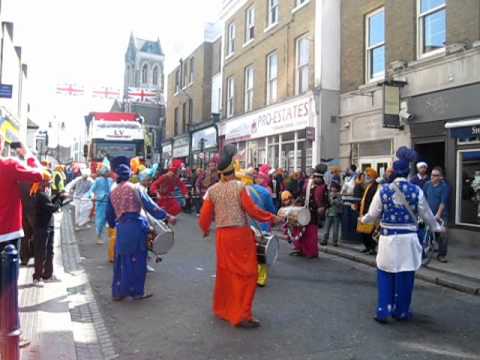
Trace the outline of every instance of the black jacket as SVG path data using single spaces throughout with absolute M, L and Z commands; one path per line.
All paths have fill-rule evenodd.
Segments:
M 48 225 L 53 225 L 53 213 L 57 211 L 60 207 L 60 203 L 53 203 L 49 196 L 43 192 L 38 192 L 34 197 L 35 221 L 34 223 L 35 227 L 39 227 L 44 228 L 50 226 Z

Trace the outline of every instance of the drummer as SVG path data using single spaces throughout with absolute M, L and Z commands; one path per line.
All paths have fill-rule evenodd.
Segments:
M 254 172 L 247 170 L 242 178 L 241 178 L 250 196 L 257 206 L 262 209 L 275 215 L 276 211 L 272 196 L 268 189 L 264 185 L 264 179 L 259 176 L 255 176 Z M 267 264 L 258 263 L 258 274 L 257 285 L 260 287 L 265 287 L 268 281 L 268 268 Z M 259 229 L 263 232 L 271 233 L 271 223 L 261 223 L 251 219 L 251 222 L 253 226 Z

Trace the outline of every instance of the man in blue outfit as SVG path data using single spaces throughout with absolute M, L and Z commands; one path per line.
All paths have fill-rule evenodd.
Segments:
M 439 167 L 435 167 L 432 171 L 431 176 L 431 180 L 425 184 L 424 189 L 425 197 L 434 215 L 438 221 L 441 221 L 446 224 L 448 216 L 448 208 L 450 191 L 450 187 L 444 179 L 442 169 Z M 446 258 L 447 254 L 448 241 L 447 232 L 441 234 L 437 232 L 436 236 L 439 246 L 439 250 L 437 260 L 443 263 L 447 262 Z

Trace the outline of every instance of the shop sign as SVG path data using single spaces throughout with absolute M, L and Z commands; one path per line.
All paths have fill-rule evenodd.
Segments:
M 315 128 L 313 127 L 307 127 L 306 130 L 306 139 L 309 141 L 315 141 Z
M 144 133 L 141 124 L 136 122 L 118 121 L 93 121 L 91 127 L 92 125 L 92 139 L 118 140 L 119 141 L 144 140 Z
M 189 138 L 187 137 L 183 137 L 174 140 L 174 148 L 179 147 L 180 147 L 187 145 L 188 147 L 189 143 Z
M 215 148 L 217 145 L 217 132 L 216 128 L 212 126 L 208 128 L 197 131 L 192 134 L 192 151 L 203 151 L 204 149 Z M 203 143 L 203 149 L 202 146 L 202 141 Z
M 284 102 L 234 119 L 227 122 L 225 132 L 226 136 L 226 140 L 230 142 L 234 141 L 258 138 L 303 129 L 312 124 L 316 116 L 315 109 L 315 102 L 312 93 L 304 96 L 294 98 Z
M 450 133 L 452 138 L 459 138 L 466 139 L 480 136 L 480 125 L 476 126 L 462 127 L 455 128 L 451 128 Z
M 169 156 L 172 154 L 172 146 L 171 144 L 167 144 L 169 145 L 162 146 L 162 153 Z
M 0 84 L 0 98 L 12 98 L 12 95 L 13 89 L 12 85 L 2 84 Z
M 383 100 L 384 98 L 383 115 L 383 127 L 396 129 L 400 128 L 400 119 L 399 115 L 400 109 L 400 89 L 398 86 L 394 86 L 384 85 L 384 93 Z

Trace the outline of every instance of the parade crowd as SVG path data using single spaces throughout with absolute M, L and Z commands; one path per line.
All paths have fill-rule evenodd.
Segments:
M 404 147 L 399 149 L 393 167 L 380 176 L 374 168 L 358 171 L 354 165 L 344 172 L 338 167 L 319 164 L 307 174 L 303 172 L 288 173 L 282 169 L 272 169 L 267 163 L 257 168 L 241 168 L 233 146 L 227 145 L 217 157 L 213 158 L 206 168 L 191 169 L 174 159 L 167 170 L 155 166 L 147 168 L 140 158 L 115 157 L 97 164 L 94 171 L 76 164 L 51 166 L 47 161 L 40 162 L 22 146 L 18 146 L 17 159 L 0 157 L 0 202 L 0 251 L 10 243 L 20 249 L 22 264 L 27 264 L 30 258 L 34 257 L 35 269 L 32 280 L 36 286 L 43 286 L 43 282 L 54 279 L 53 258 L 53 241 L 54 237 L 53 214 L 72 201 L 75 209 L 75 231 L 81 231 L 90 227 L 90 222 L 95 222 L 96 242 L 101 247 L 108 238 L 108 260 L 113 263 L 112 297 L 115 302 L 128 298 L 139 300 L 153 296 L 145 288 L 147 271 L 155 271 L 149 263 L 152 227 L 149 217 L 174 226 L 181 211 L 197 214 L 201 234 L 208 237 L 213 221 L 216 232 L 217 268 L 213 310 L 218 317 L 240 327 L 255 328 L 261 324 L 253 316 L 252 310 L 256 289 L 267 285 L 270 262 L 259 258 L 259 238 L 271 232 L 274 225 L 278 224 L 282 240 L 286 240 L 291 248 L 290 255 L 312 259 L 318 258 L 319 246 L 338 245 L 340 240 L 360 240 L 365 247 L 364 252 L 377 256 L 378 305 L 375 320 L 384 324 L 390 316 L 401 321 L 411 318 L 410 306 L 415 273 L 421 265 L 422 246 L 417 235 L 419 218 L 440 236 L 438 261 L 446 262 L 447 242 L 444 225 L 448 215 L 449 188 L 440 168 L 434 167 L 429 178 L 427 163 L 418 162 L 415 151 Z M 417 173 L 410 178 L 412 166 L 417 167 Z M 4 139 L 0 137 L 0 152 Z

